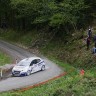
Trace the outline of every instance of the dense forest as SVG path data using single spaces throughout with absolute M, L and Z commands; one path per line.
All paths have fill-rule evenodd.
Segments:
M 0 0 L 0 38 L 4 40 L 13 42 L 17 45 L 27 50 L 33 54 L 37 56 L 41 56 L 41 57 L 45 56 L 54 62 L 64 70 L 65 74 L 64 76 L 55 80 L 50 81 L 44 85 L 42 85 L 24 92 L 18 91 L 14 91 L 6 93 L 1 93 L 0 96 L 32 96 L 96 96 L 96 53 L 92 55 L 92 51 L 96 42 L 93 40 L 93 36 L 96 36 L 96 0 Z M 87 30 L 89 27 L 92 28 L 92 37 L 90 40 L 89 49 L 87 50 L 86 42 L 87 34 Z M 84 77 L 82 74 L 82 68 L 83 70 Z M 50 71 L 51 66 L 48 66 Z M 8 62 L 9 59 L 5 61 Z M 1 64 L 3 63 L 0 60 Z M 43 56 L 40 55 L 42 54 Z M 16 57 L 17 59 L 17 54 Z M 1 59 L 4 61 L 2 58 Z
M 93 24 L 92 23 L 96 16 L 96 11 L 95 13 L 96 7 L 96 0 L 0 0 L 0 27 L 3 28 L 11 28 L 19 30 L 30 30 L 33 28 L 38 28 L 38 29 L 47 27 L 48 30 L 50 30 L 54 31 L 54 29 L 56 29 L 55 31 L 59 32 L 64 32 L 66 33 L 71 31 L 69 30 L 73 30 L 73 31 L 78 29 L 85 28 L 91 24 Z

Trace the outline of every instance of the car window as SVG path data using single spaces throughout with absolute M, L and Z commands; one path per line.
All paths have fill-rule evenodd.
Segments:
M 36 59 L 32 61 L 30 65 L 31 66 L 34 64 L 36 64 L 40 62 L 42 60 L 38 59 Z
M 33 62 L 31 62 L 30 65 L 31 67 L 33 64 Z
M 29 66 L 30 63 L 25 61 L 21 61 L 16 65 L 19 66 Z
M 37 63 L 38 63 L 42 60 L 39 59 L 37 59 Z
M 32 61 L 31 63 L 32 64 L 30 65 L 37 64 L 37 60 L 36 59 Z

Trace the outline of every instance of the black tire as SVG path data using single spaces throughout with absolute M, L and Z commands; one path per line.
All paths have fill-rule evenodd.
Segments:
M 44 71 L 45 70 L 45 66 L 44 64 L 41 68 L 41 71 Z

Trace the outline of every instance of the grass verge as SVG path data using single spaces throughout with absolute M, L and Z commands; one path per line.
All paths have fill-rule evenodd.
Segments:
M 2 66 L 6 64 L 10 64 L 11 60 L 11 58 L 6 54 L 2 52 L 0 52 L 0 66 Z
M 36 87 L 32 89 L 28 90 L 24 92 L 13 91 L 5 93 L 1 93 L 0 96 L 95 96 L 96 94 L 96 90 L 95 85 L 96 87 L 95 79 L 90 76 L 89 78 L 86 73 L 84 77 L 83 77 L 77 74 L 73 75 L 73 72 L 72 74 L 70 73 L 68 74 L 67 75 L 57 79 L 49 82 L 45 84 L 38 87 Z

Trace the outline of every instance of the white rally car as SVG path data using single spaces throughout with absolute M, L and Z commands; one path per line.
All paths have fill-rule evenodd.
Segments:
M 25 76 L 23 75 L 27 76 L 31 74 L 32 73 L 42 70 L 42 71 L 45 70 L 45 63 L 41 58 L 37 57 L 29 57 L 31 58 L 26 58 L 22 60 L 13 67 L 12 71 L 12 75 L 15 76 Z

